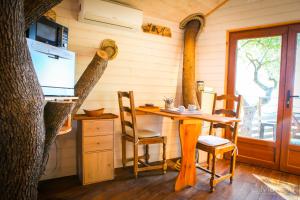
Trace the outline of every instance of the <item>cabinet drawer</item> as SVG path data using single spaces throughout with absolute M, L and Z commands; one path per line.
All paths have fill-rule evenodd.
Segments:
M 100 136 L 84 137 L 83 142 L 84 148 L 84 152 L 88 152 L 102 150 L 112 150 L 113 148 L 113 135 L 106 135 L 104 136 Z
M 113 134 L 113 120 L 100 120 L 102 121 L 96 120 L 86 120 L 84 121 L 83 122 L 83 128 L 82 126 L 83 132 L 83 136 L 89 136 L 106 135 Z
M 84 153 L 84 169 L 83 180 L 83 184 L 95 183 L 96 182 L 113 179 L 114 174 L 113 157 L 113 152 L 111 151 L 106 151 L 102 152 Z

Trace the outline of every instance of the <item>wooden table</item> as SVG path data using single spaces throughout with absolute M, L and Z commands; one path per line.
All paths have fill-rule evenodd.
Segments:
M 170 118 L 174 120 L 179 120 L 180 124 L 179 130 L 181 146 L 181 167 L 175 185 L 175 191 L 178 191 L 188 186 L 194 186 L 196 183 L 196 177 L 195 154 L 195 150 L 197 141 L 199 136 L 201 132 L 202 125 L 202 121 L 214 122 L 219 123 L 227 124 L 228 123 L 239 122 L 241 119 L 220 116 L 218 115 L 205 114 L 197 115 L 187 115 L 175 114 L 161 111 L 158 109 L 146 108 L 142 108 L 138 107 L 140 108 L 136 108 L 137 114 L 149 114 L 161 116 Z

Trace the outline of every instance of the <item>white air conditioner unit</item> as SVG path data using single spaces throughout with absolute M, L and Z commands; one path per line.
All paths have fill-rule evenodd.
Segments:
M 80 11 L 78 17 L 79 21 L 88 23 L 92 24 L 101 25 L 112 26 L 116 28 L 121 28 L 129 30 L 140 30 L 143 20 L 143 12 L 139 10 L 117 3 L 108 1 L 100 0 L 80 0 Z

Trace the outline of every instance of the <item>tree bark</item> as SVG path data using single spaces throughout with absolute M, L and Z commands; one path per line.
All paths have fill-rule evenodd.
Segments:
M 40 176 L 44 173 L 48 159 L 50 148 L 54 141 L 60 129 L 63 125 L 68 116 L 72 111 L 74 107 L 75 104 L 72 102 L 50 102 L 52 101 L 48 102 L 47 103 L 44 109 L 44 116 L 46 132 L 45 137 L 43 159 L 41 167 L 41 171 Z
M 99 80 L 103 74 L 107 66 L 108 58 L 107 54 L 106 52 L 102 50 L 98 50 L 90 63 L 78 81 L 75 86 L 75 96 L 79 97 L 74 108 L 73 110 L 74 115 L 79 109 L 82 104 L 90 92 Z
M 44 108 L 44 97 L 32 64 L 25 37 L 25 27 L 24 2 L 19 0 L 0 0 L 0 11 L 1 15 L 0 20 L 0 39 L 0 91 L 1 95 L 0 102 L 0 164 L 0 189 L 1 199 L 28 199 L 32 200 L 37 198 L 37 186 L 40 176 L 41 168 L 41 164 L 43 160 L 45 139 Z M 41 15 L 44 9 L 39 9 L 35 15 L 27 15 L 35 18 Z M 45 10 L 50 9 L 49 5 Z M 52 2 L 51 6 L 56 5 Z
M 180 23 L 180 27 L 181 29 L 185 29 L 184 36 L 184 45 L 183 68 L 182 91 L 182 93 L 184 106 L 187 108 L 188 104 L 198 105 L 198 103 L 196 93 L 195 70 L 195 54 L 196 38 L 200 29 L 202 25 L 203 27 L 204 20 L 202 15 L 198 13 L 195 14 L 191 15 L 186 18 Z
M 37 187 L 39 179 L 45 168 L 50 147 L 54 140 L 59 130 L 67 117 L 72 111 L 74 104 L 67 102 L 48 102 L 45 104 L 43 93 L 40 86 L 32 63 L 25 36 L 25 31 L 29 24 L 62 0 L 0 0 L 0 11 L 1 15 L 0 20 L 0 50 L 0 111 L 0 198 L 5 200 L 8 199 L 26 199 L 30 200 L 37 199 Z M 79 107 L 92 89 L 103 73 L 107 65 L 108 56 L 106 52 L 99 50 L 85 72 L 76 85 L 76 90 L 79 97 Z
M 24 4 L 25 20 L 25 28 L 28 28 L 32 23 L 38 19 L 45 13 L 53 7 L 61 2 L 63 0 L 24 0 Z

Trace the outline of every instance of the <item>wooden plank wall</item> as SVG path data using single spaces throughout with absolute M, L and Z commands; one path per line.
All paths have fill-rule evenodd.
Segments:
M 272 24 L 280 23 L 297 20 L 300 20 L 300 15 L 299 11 L 300 7 L 300 0 L 230 0 L 206 18 L 206 25 L 198 39 L 197 46 L 197 69 L 196 78 L 199 80 L 204 80 L 206 85 L 213 87 L 219 93 L 224 93 L 224 87 L 226 71 L 226 31 L 228 30 Z
M 134 90 L 137 106 L 149 102 L 163 106 L 161 99 L 165 96 L 175 96 L 181 99 L 181 79 L 183 36 L 182 31 L 178 29 L 178 23 L 157 19 L 145 16 L 143 21 L 169 26 L 172 30 L 172 38 L 163 37 L 140 32 L 130 32 L 98 26 L 81 23 L 77 21 L 78 5 L 77 0 L 64 0 L 55 10 L 58 16 L 57 21 L 69 27 L 69 49 L 76 52 L 76 80 L 78 79 L 93 55 L 102 40 L 108 38 L 116 40 L 119 47 L 119 54 L 115 60 L 110 62 L 103 76 L 82 107 L 89 109 L 104 107 L 109 112 L 118 113 L 117 90 Z M 218 93 L 224 93 L 224 86 L 226 70 L 226 30 L 297 20 L 300 20 L 300 0 L 231 0 L 223 6 L 208 16 L 206 20 L 206 25 L 197 42 L 196 80 L 204 80 L 206 85 L 215 88 Z M 51 154 L 44 179 L 76 174 L 76 145 L 74 133 L 64 136 L 59 136 L 57 143 L 58 150 L 56 155 L 54 144 Z M 162 131 L 164 135 L 168 135 L 167 157 L 172 158 L 180 155 L 178 135 L 178 124 L 167 119 L 145 116 L 139 118 L 138 122 L 142 126 Z M 116 120 L 115 127 L 116 132 L 115 149 L 115 167 L 121 167 L 120 130 L 119 120 Z M 162 148 L 157 146 L 152 149 L 152 160 L 158 159 L 158 155 Z
M 172 38 L 143 33 L 142 30 L 136 32 L 132 32 L 100 26 L 85 24 L 77 21 L 77 15 L 79 7 L 77 0 L 65 0 L 54 9 L 57 14 L 57 22 L 69 27 L 69 49 L 76 52 L 76 81 L 78 79 L 93 56 L 101 41 L 107 38 L 115 40 L 119 48 L 119 53 L 116 59 L 109 62 L 107 69 L 99 82 L 88 97 L 81 108 L 92 109 L 104 107 L 106 112 L 112 112 L 118 114 L 117 90 L 133 90 L 135 94 L 136 105 L 141 105 L 147 103 L 153 103 L 159 106 L 163 106 L 163 96 L 171 96 L 181 100 L 181 80 L 183 37 L 183 33 L 178 27 L 178 23 L 157 19 L 145 16 L 143 21 L 170 27 L 172 31 Z M 46 172 L 43 179 L 47 179 L 76 174 L 76 141 L 75 134 L 76 128 L 71 134 L 57 137 L 57 152 L 53 144 Z M 170 120 L 157 117 L 144 116 L 138 118 L 138 124 L 142 127 L 164 132 L 162 133 L 168 137 L 167 154 L 167 158 L 179 157 L 180 153 L 178 133 L 178 123 Z M 118 118 L 115 122 L 115 167 L 121 167 L 121 155 L 120 122 Z M 150 152 L 151 156 L 151 160 L 157 160 L 162 151 L 162 146 L 153 145 Z M 129 146 L 128 151 L 130 156 L 133 149 Z

